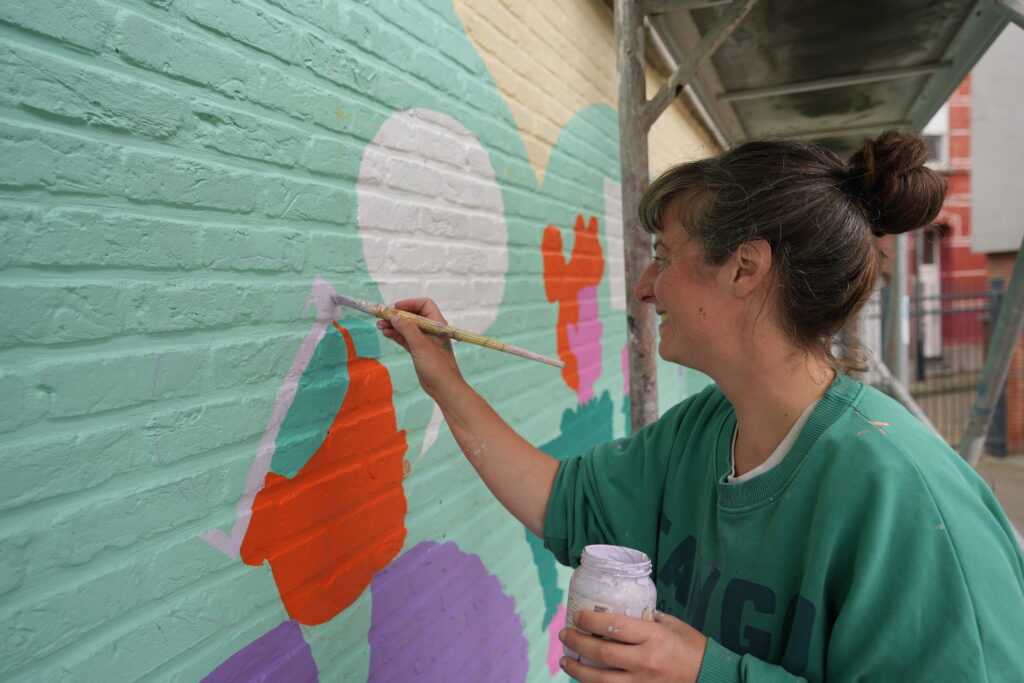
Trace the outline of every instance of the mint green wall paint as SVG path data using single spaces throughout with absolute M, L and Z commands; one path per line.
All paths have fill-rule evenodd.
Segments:
M 347 355 L 344 341 L 337 329 L 329 326 L 299 381 L 295 398 L 281 424 L 271 465 L 272 472 L 291 478 L 308 462 L 324 439 L 348 389 L 348 378 L 345 369 Z M 358 354 L 362 357 L 379 358 L 381 354 L 379 337 L 374 327 L 362 319 L 350 318 L 343 321 L 351 335 Z
M 486 150 L 501 190 L 508 230 L 509 268 L 499 318 L 485 333 L 554 356 L 556 308 L 544 299 L 539 239 L 547 223 L 569 228 L 578 213 L 603 219 L 603 178 L 619 179 L 615 111 L 599 105 L 579 111 L 561 134 L 539 185 L 510 112 L 448 2 L 150 0 L 146 2 L 39 0 L 0 5 L 0 156 L 0 431 L 0 680 L 200 680 L 230 656 L 287 620 L 268 567 L 249 567 L 210 548 L 197 535 L 212 528 L 228 529 L 279 389 L 314 316 L 305 303 L 315 275 L 354 297 L 378 299 L 378 284 L 368 276 L 359 237 L 356 188 L 364 148 L 391 114 L 407 108 L 433 109 L 461 122 Z M 549 568 L 541 580 L 522 529 L 493 499 L 460 454 L 445 427 L 428 451 L 417 456 L 433 406 L 417 387 L 405 354 L 385 343 L 378 353 L 391 374 L 399 426 L 410 434 L 406 550 L 423 541 L 455 542 L 497 576 L 527 625 L 530 680 L 548 680 L 544 583 L 565 588 L 569 570 Z M 575 395 L 552 368 L 460 345 L 462 371 L 534 443 L 551 443 L 563 433 L 563 413 L 577 409 Z M 302 629 L 324 681 L 365 680 L 368 671 L 369 591 L 332 622 Z M 618 358 L 626 337 L 621 312 L 610 310 L 607 276 L 597 289 L 605 344 L 595 395 L 612 408 L 609 436 L 622 435 L 623 384 Z M 272 466 L 288 473 L 300 467 L 313 439 Z M 679 399 L 677 370 L 662 371 L 663 402 Z M 307 416 L 330 410 L 314 402 L 301 408 Z
M 291 478 L 308 462 L 324 439 L 343 400 L 348 384 L 348 378 L 345 372 L 346 352 L 344 341 L 340 333 L 334 327 L 328 327 L 298 385 L 295 398 L 281 425 L 271 465 L 272 472 Z

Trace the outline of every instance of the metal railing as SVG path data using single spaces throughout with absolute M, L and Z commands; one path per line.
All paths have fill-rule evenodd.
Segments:
M 947 278 L 940 281 L 922 282 L 919 278 L 912 283 L 913 296 L 909 298 L 901 315 L 890 310 L 896 298 L 880 293 L 866 307 L 861 317 L 858 337 L 872 369 L 865 378 L 870 384 L 887 385 L 891 379 L 887 369 L 879 369 L 884 341 L 892 337 L 887 327 L 894 324 L 903 325 L 905 367 L 901 368 L 903 376 L 896 378 L 943 438 L 956 448 L 966 433 L 972 406 L 983 372 L 992 337 L 993 322 L 998 315 L 1005 288 L 1002 279 L 987 281 L 983 278 L 958 279 Z M 1006 456 L 1006 409 L 1004 396 L 997 404 L 986 443 L 986 449 L 991 455 Z

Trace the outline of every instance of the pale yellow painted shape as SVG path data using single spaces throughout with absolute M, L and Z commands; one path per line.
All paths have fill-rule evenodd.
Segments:
M 550 154 L 560 132 L 578 111 L 595 104 L 604 104 L 617 109 L 618 87 L 614 25 L 611 9 L 600 0 L 453 0 L 453 5 L 465 28 L 466 33 L 482 57 L 501 93 L 507 102 L 522 137 L 538 183 L 542 183 Z M 665 112 L 654 125 L 650 134 L 650 168 L 656 174 L 679 162 L 707 156 L 714 150 L 714 144 L 702 126 L 678 103 Z M 647 95 L 652 96 L 664 79 L 647 68 Z

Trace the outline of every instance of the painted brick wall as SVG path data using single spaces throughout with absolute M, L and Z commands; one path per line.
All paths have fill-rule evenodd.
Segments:
M 622 268 L 613 38 L 610 11 L 598 0 L 548 2 L 289 0 L 36 0 L 0 4 L 0 435 L 0 681 L 68 681 L 417 680 L 537 680 L 555 677 L 553 645 L 568 575 L 492 498 L 466 463 L 401 352 L 381 342 L 369 322 L 332 304 L 335 291 L 377 301 L 425 293 L 441 301 L 452 322 L 567 361 L 567 372 L 475 348 L 458 349 L 465 375 L 529 438 L 557 457 L 624 433 L 626 421 Z M 655 168 L 706 152 L 707 140 L 679 109 L 658 123 Z M 666 407 L 694 389 L 701 379 L 665 367 L 660 382 Z

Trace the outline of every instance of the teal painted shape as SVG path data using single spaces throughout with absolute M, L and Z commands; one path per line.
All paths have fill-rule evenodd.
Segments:
M 347 354 L 344 340 L 340 332 L 329 325 L 299 381 L 295 397 L 281 425 L 270 469 L 277 474 L 289 478 L 294 477 L 309 460 L 323 442 L 347 392 L 348 380 L 346 369 Z
M 374 324 L 359 318 L 345 318 L 338 323 L 348 331 L 354 343 L 357 356 L 367 358 L 379 359 L 382 353 L 380 340 L 381 336 Z
M 272 472 L 292 479 L 312 457 L 325 439 L 346 395 L 348 386 L 347 353 L 343 336 L 334 326 L 328 326 L 299 382 L 295 398 L 281 425 L 271 466 Z M 358 357 L 380 358 L 381 352 L 379 339 L 374 326 L 364 321 L 352 318 L 344 320 L 343 325 L 351 335 Z
M 552 224 L 562 228 L 567 253 L 572 247 L 571 228 L 577 215 L 596 216 L 601 220 L 600 240 L 607 256 L 608 250 L 604 211 L 604 184 L 606 179 L 619 181 L 618 134 L 618 118 L 615 110 L 605 105 L 593 105 L 580 110 L 561 131 L 546 168 L 543 187 L 535 194 L 514 193 L 507 197 L 506 215 L 538 216 L 534 225 Z M 560 426 L 560 435 L 539 448 L 559 460 L 613 439 L 615 416 L 613 401 L 607 390 L 582 405 L 564 411 Z M 527 530 L 526 537 L 536 567 L 544 601 L 544 610 L 541 626 L 545 630 L 564 601 L 564 592 L 558 585 L 557 565 L 551 553 L 543 547 L 543 541 Z M 518 251 L 510 252 L 510 273 L 515 268 L 528 270 L 536 266 L 532 263 L 518 263 L 515 259 L 540 257 L 540 242 L 538 238 L 536 252 Z M 598 289 L 599 306 L 606 306 L 609 294 L 607 271 Z M 501 318 L 490 332 L 500 339 L 504 331 Z M 553 341 L 555 324 L 552 318 L 551 327 Z M 611 366 L 606 355 L 606 368 Z M 558 309 L 552 306 L 552 316 Z M 506 294 L 511 300 L 515 294 Z
M 553 440 L 541 446 L 541 450 L 561 461 L 567 456 L 582 452 L 595 445 L 611 441 L 613 437 L 613 401 L 606 390 L 600 397 L 594 398 L 573 410 L 564 411 L 561 422 L 561 434 Z M 526 530 L 526 538 L 532 552 L 544 598 L 544 611 L 541 628 L 546 629 L 564 600 L 564 592 L 557 584 L 557 568 L 553 555 L 543 546 L 543 540 Z

